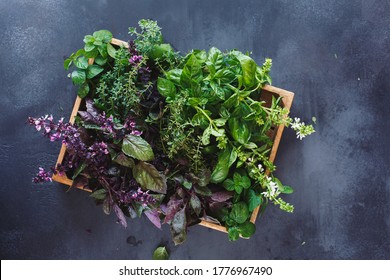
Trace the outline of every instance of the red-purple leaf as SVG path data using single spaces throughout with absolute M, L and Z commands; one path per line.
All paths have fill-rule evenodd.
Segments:
M 144 213 L 149 220 L 158 228 L 161 229 L 161 221 L 159 215 L 159 213 L 155 209 L 153 210 L 145 211 Z
M 117 204 L 113 204 L 113 209 L 118 218 L 119 223 L 125 228 L 127 228 L 127 223 L 126 218 L 123 212 Z
M 212 194 L 211 199 L 216 202 L 224 202 L 228 200 L 233 197 L 233 196 L 232 192 L 222 191 L 220 192 L 216 192 Z
M 178 211 L 179 211 L 182 204 L 182 200 L 174 199 L 176 198 L 171 198 L 169 202 L 168 203 L 166 212 L 166 216 L 164 220 L 164 223 L 169 223 L 173 218 Z

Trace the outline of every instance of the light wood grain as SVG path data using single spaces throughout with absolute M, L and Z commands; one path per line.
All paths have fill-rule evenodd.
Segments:
M 278 96 L 282 97 L 282 106 L 290 110 L 294 96 L 294 93 L 289 91 L 272 86 L 267 85 L 262 88 L 262 96 L 261 100 L 265 99 L 268 103 L 272 96 L 278 97 Z M 276 131 L 273 145 L 270 154 L 269 161 L 274 162 L 284 128 L 284 125 L 280 125 L 274 129 Z M 225 227 L 223 226 L 206 221 L 201 221 L 199 225 L 219 231 L 223 232 L 227 232 Z M 74 183 L 74 182 L 65 175 L 61 176 L 57 174 L 58 175 L 53 175 L 52 179 L 57 182 L 70 186 Z M 79 97 L 77 97 L 70 117 L 70 122 L 73 124 L 78 111 L 81 104 L 82 99 Z M 62 163 L 66 152 L 66 147 L 63 143 L 57 160 L 57 164 Z M 113 38 L 111 41 L 111 44 L 118 46 L 128 47 L 128 43 L 124 41 Z M 258 206 L 252 213 L 250 220 L 253 223 L 255 223 L 261 206 Z M 91 192 L 88 188 L 79 187 L 80 189 Z M 94 59 L 89 59 L 89 64 L 93 64 Z M 267 175 L 270 173 L 269 170 L 265 170 Z

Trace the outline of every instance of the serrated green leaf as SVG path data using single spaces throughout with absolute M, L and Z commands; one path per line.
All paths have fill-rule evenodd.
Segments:
M 98 30 L 100 31 L 95 31 L 93 34 L 93 38 L 94 36 L 95 40 L 99 40 L 105 43 L 109 43 L 113 37 L 111 32 L 107 30 Z
M 95 50 L 96 46 L 92 43 L 86 43 L 84 47 L 84 49 L 86 52 L 90 52 L 94 50 Z
M 167 260 L 169 259 L 169 255 L 165 247 L 159 247 L 154 251 L 152 259 L 155 260 Z
M 154 159 L 154 154 L 152 149 L 148 142 L 143 139 L 142 137 L 135 135 L 134 135 L 128 134 L 123 141 L 122 150 L 126 155 L 143 161 L 149 161 Z
M 151 190 L 155 192 L 165 194 L 167 189 L 166 179 L 164 175 L 160 174 L 156 168 L 151 164 L 141 161 L 133 167 L 133 175 L 136 181 L 141 185 L 142 189 L 147 190 Z

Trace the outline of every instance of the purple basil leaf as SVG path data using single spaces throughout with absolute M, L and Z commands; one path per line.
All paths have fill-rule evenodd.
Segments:
M 99 113 L 96 108 L 95 108 L 92 100 L 87 98 L 86 103 L 87 112 L 93 116 L 94 118 L 98 117 Z
M 212 194 L 211 190 L 207 187 L 205 186 L 201 187 L 203 186 L 195 186 L 194 189 L 197 194 L 204 196 L 211 196 Z
M 178 245 L 184 242 L 186 238 L 186 227 L 187 223 L 186 219 L 186 215 L 185 211 L 186 207 L 183 207 L 181 210 L 176 213 L 171 223 L 171 234 L 175 245 Z
M 175 214 L 179 211 L 181 206 L 183 202 L 182 200 L 175 199 L 175 197 L 172 197 L 168 203 L 166 212 L 166 216 L 164 220 L 164 223 L 168 223 L 174 218 Z
M 109 215 L 111 212 L 111 205 L 112 205 L 110 197 L 106 197 L 104 201 L 103 202 L 103 212 L 107 215 Z
M 166 204 L 161 204 L 160 207 L 161 212 L 165 215 L 166 215 L 168 208 Z
M 88 183 L 88 179 L 86 177 L 82 176 L 79 176 L 73 180 L 73 184 L 72 184 L 71 188 L 84 188 Z
M 224 202 L 228 200 L 233 197 L 233 196 L 232 192 L 222 191 L 220 192 L 216 192 L 211 195 L 211 199 L 216 202 Z
M 119 223 L 125 228 L 127 228 L 127 223 L 126 218 L 124 214 L 118 205 L 114 203 L 113 206 L 114 211 L 118 218 Z
M 221 225 L 220 221 L 217 219 L 213 217 L 206 215 L 205 216 L 200 218 L 201 220 L 209 222 L 216 224 Z
M 78 111 L 78 113 L 83 121 L 88 122 L 92 122 L 94 121 L 94 117 L 89 113 L 85 111 Z
M 144 213 L 149 220 L 158 228 L 161 229 L 161 223 L 159 215 L 159 213 L 155 209 L 153 210 L 145 211 Z
M 190 199 L 190 204 L 192 208 L 193 209 L 197 216 L 199 216 L 200 213 L 202 209 L 201 204 L 201 202 L 198 197 L 194 194 L 193 194 Z
M 120 153 L 112 160 L 115 162 L 121 165 L 126 167 L 133 168 L 135 164 L 133 159 L 129 157 L 127 157 L 124 153 Z

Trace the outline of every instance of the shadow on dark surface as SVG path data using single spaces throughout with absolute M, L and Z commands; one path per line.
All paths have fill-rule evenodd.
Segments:
M 2 259 L 151 259 L 154 249 L 161 243 L 169 247 L 171 259 L 390 259 L 390 151 L 389 93 L 390 3 L 385 1 L 191 1 L 37 1 L 18 0 L 9 2 L 1 1 L 0 82 L 2 110 L 0 116 L 0 213 L 0 255 Z M 55 162 L 60 147 L 45 141 L 25 124 L 27 117 L 51 113 L 57 117 L 69 117 L 76 93 L 62 65 L 63 58 L 82 46 L 83 36 L 101 28 L 110 29 L 116 38 L 128 40 L 127 28 L 135 25 L 140 18 L 151 18 L 157 20 L 167 41 L 180 51 L 215 46 L 223 50 L 234 48 L 251 51 L 259 64 L 266 57 L 273 58 L 272 74 L 274 85 L 296 93 L 291 114 L 309 122 L 311 116 L 317 116 L 316 134 L 301 142 L 295 140 L 292 131 L 285 131 L 277 156 L 278 176 L 287 184 L 295 187 L 295 193 L 287 199 L 296 206 L 295 214 L 287 214 L 271 205 L 256 223 L 258 230 L 251 239 L 230 243 L 226 235 L 198 226 L 190 228 L 186 244 L 176 247 L 172 244 L 168 227 L 158 230 L 145 218 L 129 221 L 129 227 L 125 230 L 115 223 L 115 216 L 105 216 L 84 191 L 65 192 L 65 188 L 54 183 L 43 186 L 32 185 L 31 178 L 39 166 Z

